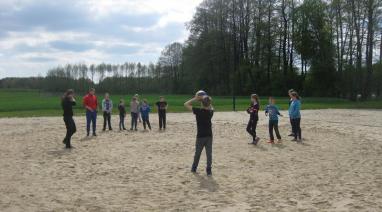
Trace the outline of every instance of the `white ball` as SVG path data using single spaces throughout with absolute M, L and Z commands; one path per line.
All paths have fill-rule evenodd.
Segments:
M 207 93 L 205 91 L 201 90 L 200 89 L 197 93 L 196 91 L 196 96 L 207 96 Z

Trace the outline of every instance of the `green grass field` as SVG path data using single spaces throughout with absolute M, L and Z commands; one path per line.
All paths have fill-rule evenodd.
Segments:
M 43 116 L 61 116 L 60 95 L 58 94 L 41 93 L 34 90 L 14 90 L 0 89 L 0 117 L 20 117 Z M 302 103 L 302 109 L 326 109 L 330 108 L 363 109 L 382 109 L 382 100 L 378 100 L 362 102 L 352 102 L 347 100 L 335 98 L 303 98 Z M 183 103 L 193 96 L 191 95 L 166 95 L 166 99 L 169 105 L 169 112 L 184 112 L 185 110 Z M 216 111 L 232 111 L 232 97 L 213 97 L 213 104 Z M 249 104 L 249 97 L 237 97 L 237 110 L 242 111 L 246 109 Z M 287 109 L 288 105 L 288 97 L 277 97 L 277 105 L 282 109 Z M 111 96 L 115 105 L 118 103 L 120 98 L 124 98 L 127 103 L 130 99 L 131 95 L 112 95 Z M 158 99 L 159 95 L 141 95 L 141 98 L 146 98 L 152 106 Z M 77 96 L 77 102 L 80 103 L 75 109 L 75 114 L 80 115 L 84 113 L 84 111 L 81 105 L 82 96 Z M 261 105 L 264 107 L 268 101 L 266 96 L 261 98 Z M 102 99 L 102 95 L 98 95 L 100 100 Z M 154 112 L 156 112 L 156 108 L 153 106 Z

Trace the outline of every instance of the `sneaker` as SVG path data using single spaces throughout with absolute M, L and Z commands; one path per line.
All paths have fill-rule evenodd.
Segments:
M 192 173 L 196 173 L 197 169 L 196 167 L 192 167 L 191 171 Z
M 92 135 L 96 137 L 98 135 L 96 133 L 92 133 L 94 134 Z
M 272 140 L 270 140 L 266 143 L 274 144 L 274 141 Z
M 135 130 L 136 131 L 138 131 L 136 127 Z
M 130 128 L 130 131 L 133 131 L 133 128 Z
M 114 129 L 110 128 L 109 127 L 109 131 L 112 131 Z
M 63 144 L 66 144 L 66 137 L 63 141 Z
M 211 168 L 207 168 L 206 170 L 207 176 L 212 176 L 212 172 Z
M 87 138 L 89 136 L 89 132 L 87 132 Z
M 258 137 L 255 138 L 256 143 L 261 139 Z
M 125 128 L 123 128 L 123 130 L 128 130 Z
M 103 127 L 102 131 L 106 131 L 105 127 L 104 129 Z
M 293 137 L 295 135 L 292 133 L 287 136 L 289 136 Z

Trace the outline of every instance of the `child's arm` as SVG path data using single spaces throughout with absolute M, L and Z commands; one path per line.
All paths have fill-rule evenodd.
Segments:
M 192 104 L 196 99 L 196 97 L 194 97 L 184 103 L 184 106 L 190 111 L 192 111 Z

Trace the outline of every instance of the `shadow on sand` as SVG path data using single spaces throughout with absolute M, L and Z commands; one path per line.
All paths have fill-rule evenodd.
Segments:
M 59 157 L 65 155 L 70 154 L 73 149 L 69 149 L 63 148 L 59 150 L 55 150 L 47 151 L 47 154 L 52 156 Z
M 205 189 L 209 191 L 210 192 L 215 192 L 219 189 L 219 185 L 217 183 L 214 179 L 213 176 L 202 176 L 197 173 L 194 174 L 194 175 L 199 182 L 200 186 L 201 189 Z

